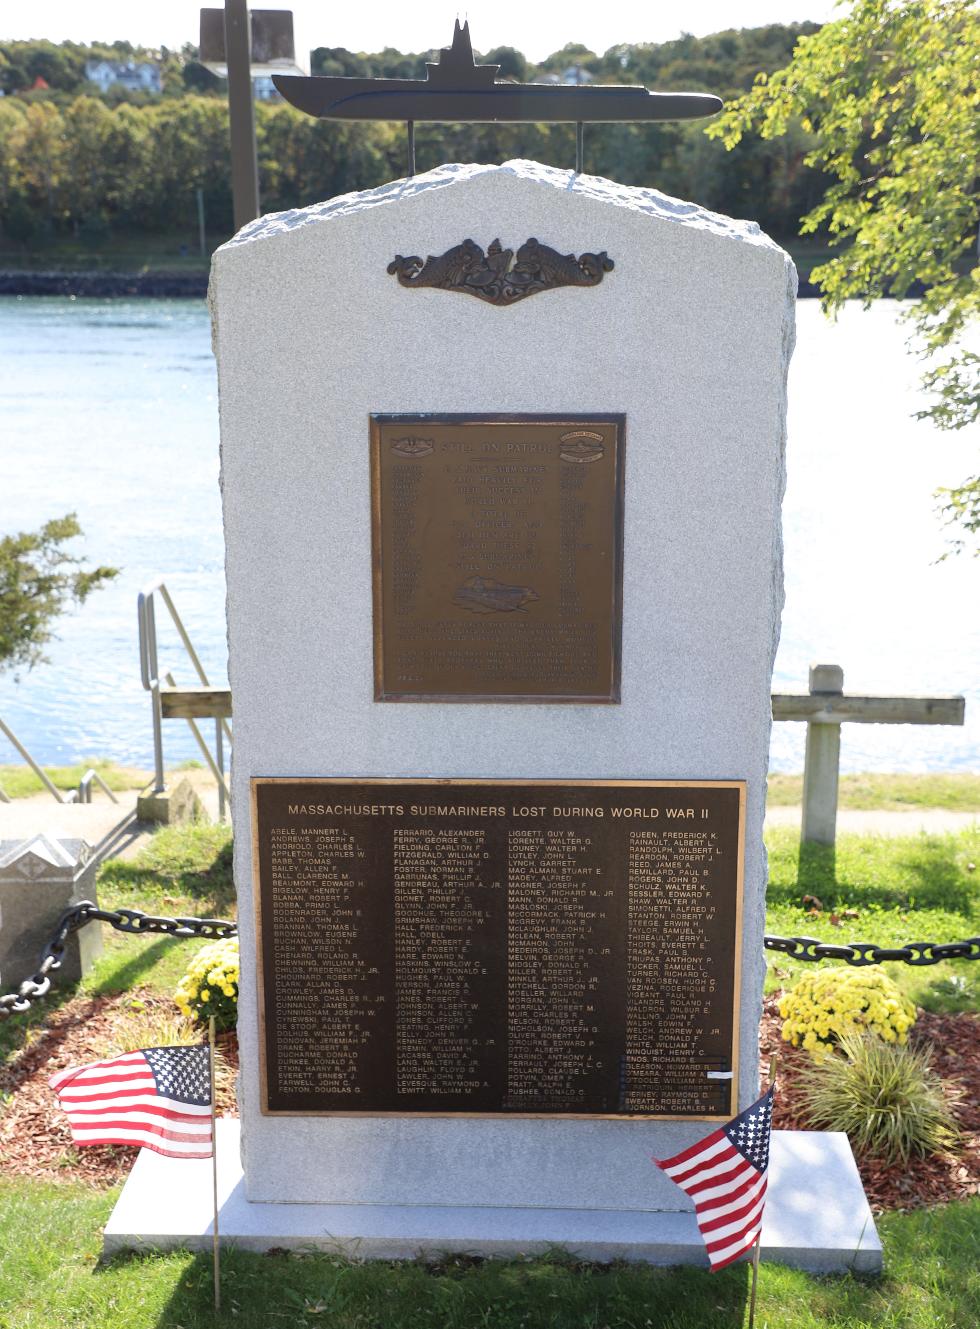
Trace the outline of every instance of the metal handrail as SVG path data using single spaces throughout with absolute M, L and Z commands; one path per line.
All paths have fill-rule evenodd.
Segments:
M 99 772 L 93 768 L 89 768 L 82 777 L 79 783 L 76 797 L 76 801 L 81 804 L 92 804 L 92 782 L 96 781 L 108 796 L 111 801 L 118 804 L 119 800 Z
M 5 722 L 0 717 L 0 729 L 5 735 L 59 804 L 76 802 L 78 795 L 73 791 L 66 796 L 58 789 Z M 0 801 L 11 802 L 10 798 L 0 788 Z
M 143 688 L 151 693 L 154 746 L 154 792 L 159 793 L 165 790 L 165 779 L 163 753 L 161 688 L 163 684 L 171 688 L 176 686 L 172 669 L 161 667 L 158 655 L 155 602 L 157 595 L 161 597 L 201 684 L 210 688 L 210 682 L 163 578 L 158 578 L 144 586 L 138 596 L 138 614 L 141 680 Z M 224 820 L 230 797 L 224 775 L 224 740 L 232 741 L 231 729 L 225 718 L 216 718 L 214 749 L 212 753 L 193 718 L 186 720 L 218 785 L 219 818 Z

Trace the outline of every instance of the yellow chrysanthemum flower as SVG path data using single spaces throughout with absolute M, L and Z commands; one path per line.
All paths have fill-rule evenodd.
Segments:
M 779 1011 L 784 1021 L 782 1035 L 784 1040 L 803 1047 L 818 1061 L 830 1053 L 841 1034 L 854 1029 L 869 1029 L 889 1042 L 906 1042 L 908 1028 L 915 1022 L 916 1010 L 878 965 L 862 969 L 839 968 L 807 974 L 780 1000 Z

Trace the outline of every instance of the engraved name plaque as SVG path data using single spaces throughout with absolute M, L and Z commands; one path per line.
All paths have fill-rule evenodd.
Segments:
M 258 779 L 251 782 L 258 931 L 263 1111 L 270 1114 L 569 1116 L 725 1119 L 736 1111 L 740 933 L 745 789 L 744 782 Z
M 375 664 L 376 701 L 535 702 L 611 703 L 619 701 L 622 567 L 622 492 L 624 416 L 592 415 L 566 419 L 549 416 L 371 416 Z

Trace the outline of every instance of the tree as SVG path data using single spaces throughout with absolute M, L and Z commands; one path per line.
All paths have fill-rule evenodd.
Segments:
M 479 57 L 479 62 L 499 66 L 498 79 L 514 79 L 520 82 L 528 82 L 528 61 L 521 51 L 509 46 L 500 46 Z
M 805 163 L 821 168 L 833 180 L 819 202 L 800 220 L 802 234 L 825 228 L 840 253 L 812 271 L 829 313 L 851 298 L 921 296 L 906 314 L 915 331 L 911 345 L 930 361 L 922 383 L 935 398 L 919 415 L 946 429 L 962 429 L 980 417 L 980 357 L 964 341 L 980 310 L 980 269 L 976 251 L 980 172 L 980 11 L 973 0 L 855 0 L 849 13 L 799 41 L 789 65 L 771 76 L 759 75 L 753 87 L 705 130 L 732 148 L 753 129 L 767 139 L 786 135 L 796 125 L 811 137 Z M 964 535 L 980 535 L 980 473 L 951 490 L 940 490 L 945 518 Z
M 63 549 L 66 542 L 82 534 L 75 513 L 48 522 L 37 531 L 0 537 L 0 672 L 19 667 L 31 668 L 46 661 L 44 648 L 54 635 L 50 624 L 68 607 L 69 602 L 82 603 L 90 593 L 118 575 L 118 569 L 102 566 L 89 570 L 82 568 L 82 560 Z
M 24 192 L 30 202 L 36 201 L 43 213 L 46 223 L 50 226 L 61 213 L 68 166 L 65 147 L 63 119 L 57 107 L 51 102 L 29 103 L 20 124 L 15 128 L 12 140 L 12 151 L 19 162 L 25 188 Z

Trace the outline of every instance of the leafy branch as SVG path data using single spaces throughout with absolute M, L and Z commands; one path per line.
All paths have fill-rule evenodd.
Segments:
M 106 566 L 84 569 L 82 559 L 67 552 L 63 545 L 82 534 L 75 512 L 49 521 L 38 530 L 0 537 L 0 671 L 25 667 L 29 669 L 48 660 L 43 648 L 54 638 L 52 623 L 71 603 L 82 604 L 92 591 L 103 586 L 118 575 L 118 569 Z

